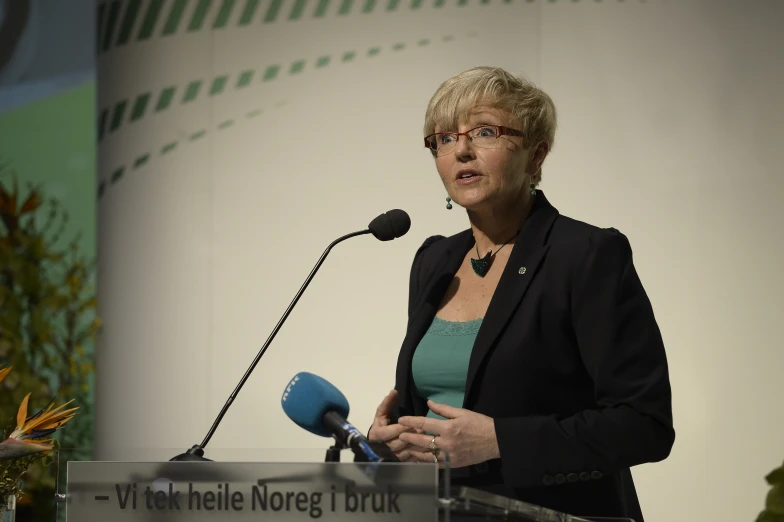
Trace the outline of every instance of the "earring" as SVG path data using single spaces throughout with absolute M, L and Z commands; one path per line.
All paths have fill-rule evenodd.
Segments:
M 530 194 L 531 196 L 535 196 L 537 192 L 535 186 L 535 184 L 531 183 L 530 186 Z
M 450 197 L 446 197 L 447 204 L 446 207 L 449 210 L 453 209 L 452 208 L 451 199 Z

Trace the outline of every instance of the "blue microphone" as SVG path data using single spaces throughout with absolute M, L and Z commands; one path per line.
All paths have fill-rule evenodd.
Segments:
M 341 447 L 350 448 L 359 462 L 400 462 L 392 450 L 381 441 L 370 441 L 355 427 L 346 420 L 350 409 L 347 398 L 334 386 L 323 378 L 309 372 L 300 372 L 293 377 L 287 385 L 282 396 L 281 402 L 284 412 L 295 424 L 316 435 L 324 437 L 333 437 Z

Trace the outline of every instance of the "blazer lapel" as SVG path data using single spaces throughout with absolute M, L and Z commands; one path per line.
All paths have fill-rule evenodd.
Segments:
M 491 301 L 479 331 L 470 357 L 464 399 L 464 405 L 468 402 L 474 381 L 479 369 L 522 299 L 541 265 L 549 248 L 545 243 L 549 231 L 558 215 L 558 211 L 545 199 L 544 193 L 540 191 L 530 214 L 514 243 L 514 247 Z

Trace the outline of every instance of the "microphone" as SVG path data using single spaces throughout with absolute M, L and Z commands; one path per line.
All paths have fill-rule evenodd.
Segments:
M 355 427 L 346 420 L 349 412 L 349 404 L 345 396 L 334 386 L 323 378 L 308 372 L 299 372 L 288 384 L 284 391 L 281 401 L 284 412 L 295 424 L 312 433 L 324 437 L 333 437 L 341 447 L 351 449 L 355 455 L 357 462 L 401 462 L 392 450 L 381 441 L 370 441 Z
M 184 453 L 175 456 L 169 461 L 210 461 L 204 456 L 204 449 L 211 439 L 227 411 L 285 321 L 333 247 L 344 240 L 361 235 L 370 234 L 382 241 L 389 241 L 403 236 L 409 231 L 411 222 L 408 215 L 404 210 L 394 209 L 375 217 L 365 230 L 354 232 L 343 236 L 330 243 L 312 270 L 266 341 L 221 410 L 201 444 L 194 445 Z
M 411 223 L 408 215 L 404 210 L 394 209 L 378 216 L 370 222 L 368 229 L 376 238 L 382 241 L 388 241 L 403 236 L 408 232 Z

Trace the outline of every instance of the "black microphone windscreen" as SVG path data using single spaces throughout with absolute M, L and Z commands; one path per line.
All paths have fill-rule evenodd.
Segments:
M 394 209 L 378 216 L 372 220 L 368 227 L 372 234 L 378 239 L 382 241 L 388 241 L 403 236 L 409 231 L 411 223 L 409 215 L 405 211 L 398 209 Z

